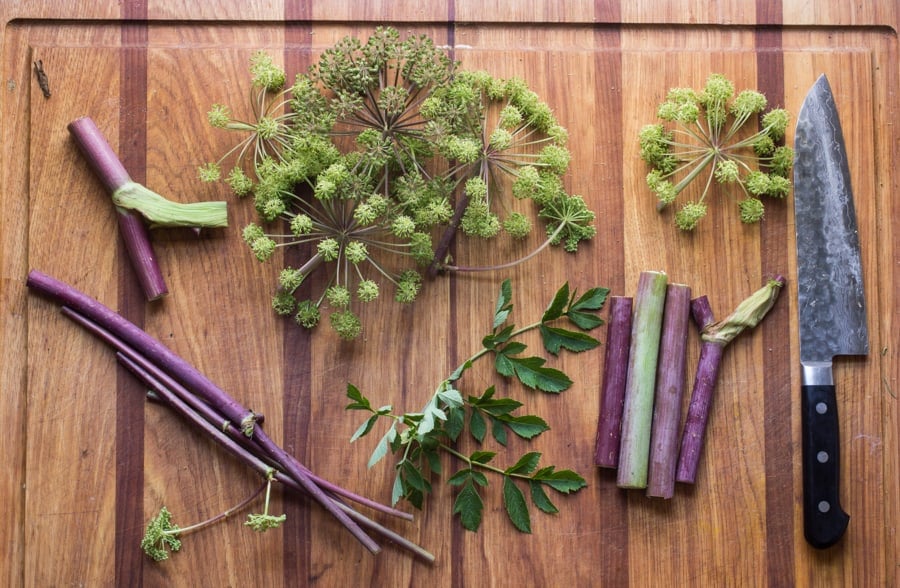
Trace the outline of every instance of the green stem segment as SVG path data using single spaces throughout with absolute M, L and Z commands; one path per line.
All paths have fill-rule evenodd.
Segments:
M 649 465 L 648 496 L 668 499 L 674 497 L 675 477 L 679 447 L 679 432 L 685 383 L 686 345 L 687 341 L 691 291 L 686 284 L 669 284 L 667 288 L 656 379 Z
M 667 283 L 666 273 L 655 271 L 645 271 L 640 274 L 634 304 L 634 313 L 624 402 L 617 484 L 620 488 L 647 488 L 650 441 L 656 371 L 662 326 Z

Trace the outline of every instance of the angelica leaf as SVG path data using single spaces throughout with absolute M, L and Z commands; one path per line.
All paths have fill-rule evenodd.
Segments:
M 557 319 L 563 316 L 565 310 L 570 301 L 569 288 L 568 282 L 566 282 L 557 292 L 550 304 L 543 314 L 541 321 L 543 323 L 549 322 Z
M 378 419 L 380 415 L 375 414 L 362 423 L 359 427 L 354 433 L 351 437 L 350 441 L 353 442 L 369 433 Z
M 511 430 L 518 436 L 525 439 L 530 439 L 550 429 L 545 420 L 535 415 L 525 415 L 519 416 L 504 415 L 496 417 L 496 421 L 503 424 Z
M 552 501 L 550 500 L 541 483 L 533 480 L 528 483 L 529 484 L 532 501 L 538 509 L 547 514 L 554 514 L 558 512 L 558 509 Z
M 484 419 L 481 413 L 477 411 L 473 411 L 469 420 L 469 429 L 472 436 L 474 438 L 479 442 L 483 441 L 487 431 L 487 427 Z
M 482 521 L 483 502 L 474 485 L 470 479 L 461 489 L 455 500 L 453 508 L 453 514 L 459 514 L 461 522 L 464 528 L 470 531 L 477 531 Z
M 583 488 L 587 485 L 583 477 L 571 470 L 562 470 L 556 471 L 553 465 L 540 469 L 532 476 L 532 480 L 543 483 L 557 491 L 566 494 L 577 491 Z
M 550 393 L 559 393 L 569 388 L 573 382 L 567 375 L 558 369 L 545 367 L 546 360 L 538 356 L 523 358 L 503 356 L 498 356 L 506 359 L 503 368 L 507 373 L 502 372 L 498 367 L 497 371 L 504 375 L 511 371 L 527 387 Z
M 499 296 L 496 304 L 493 322 L 493 329 L 500 327 L 507 319 L 513 307 L 511 303 L 512 293 L 511 281 L 506 279 L 502 282 Z
M 521 457 L 516 463 L 505 470 L 505 474 L 530 474 L 536 469 L 541 456 L 541 454 L 537 452 L 528 452 Z
M 531 533 L 530 517 L 524 495 L 509 476 L 505 476 L 503 486 L 503 502 L 509 518 L 515 527 L 520 531 L 524 533 Z
M 552 327 L 542 324 L 539 328 L 543 343 L 546 350 L 557 356 L 562 348 L 574 352 L 583 352 L 594 348 L 599 345 L 599 341 L 592 337 L 584 333 L 569 330 L 556 327 Z
M 345 407 L 346 410 L 372 410 L 370 402 L 361 392 L 357 387 L 348 382 L 346 395 L 352 402 Z

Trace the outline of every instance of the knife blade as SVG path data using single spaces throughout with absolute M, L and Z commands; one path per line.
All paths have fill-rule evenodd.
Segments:
M 822 549 L 832 546 L 840 540 L 849 522 L 849 516 L 841 506 L 839 498 L 840 449 L 837 398 L 832 368 L 833 358 L 842 355 L 866 355 L 869 347 L 859 239 L 846 149 L 837 109 L 829 82 L 823 73 L 808 92 L 798 116 L 794 142 L 794 206 L 795 214 L 801 383 L 801 396 L 804 536 L 811 546 Z

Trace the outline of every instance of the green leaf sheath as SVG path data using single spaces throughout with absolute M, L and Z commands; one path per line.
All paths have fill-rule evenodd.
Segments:
M 681 284 L 669 284 L 667 288 L 654 398 L 654 407 L 652 423 L 647 495 L 651 497 L 672 498 L 674 494 L 675 478 L 679 447 L 679 432 L 685 383 L 686 346 L 688 334 L 691 291 L 688 286 Z
M 667 280 L 666 273 L 655 271 L 645 271 L 640 274 L 635 299 L 631 341 L 624 402 L 617 484 L 623 488 L 645 488 L 647 484 L 649 451 L 656 371 L 662 326 Z
M 601 385 L 600 411 L 595 449 L 595 465 L 608 468 L 618 467 L 622 416 L 624 404 L 625 388 L 631 337 L 633 300 L 631 297 L 615 296 L 610 299 L 610 305 L 603 378 Z

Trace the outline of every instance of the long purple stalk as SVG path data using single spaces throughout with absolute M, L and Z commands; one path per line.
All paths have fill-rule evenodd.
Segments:
M 682 411 L 682 399 L 684 394 L 686 354 L 691 290 L 686 284 L 668 284 L 667 289 L 656 379 L 651 437 L 647 493 L 649 497 L 672 498 L 674 494 L 676 469 L 679 453 L 678 436 Z
M 120 234 L 132 265 L 147 300 L 152 301 L 160 298 L 168 293 L 167 287 L 151 243 L 148 229 L 141 215 L 116 205 L 116 216 Z M 83 155 L 110 195 L 124 185 L 132 181 L 130 176 L 100 130 L 90 117 L 82 117 L 70 123 L 68 129 Z
M 117 352 L 117 359 L 156 393 L 165 402 L 246 464 L 268 478 L 271 466 L 250 451 L 241 443 L 241 439 L 232 437 L 196 412 L 176 394 L 150 372 L 121 352 Z M 374 531 L 430 562 L 434 561 L 434 555 L 418 545 L 335 499 L 336 506 L 347 513 L 347 515 L 362 526 Z M 274 471 L 274 479 L 293 491 L 306 494 L 305 490 L 295 479 L 280 471 Z M 413 518 L 406 513 L 376 503 L 371 505 L 380 511 L 398 515 L 408 519 Z M 229 510 L 229 514 L 239 510 L 257 496 L 265 486 L 265 484 L 238 507 Z M 345 491 L 341 494 L 351 499 L 362 498 Z M 321 485 L 328 491 L 333 484 Z M 207 522 L 223 518 L 224 513 Z M 79 315 L 69 314 L 70 318 L 75 318 Z M 373 501 L 362 499 L 368 505 Z
M 75 311 L 97 324 L 126 345 L 140 351 L 141 355 L 193 392 L 218 411 L 232 424 L 237 424 L 273 459 L 301 484 L 305 490 L 336 518 L 362 543 L 375 554 L 380 548 L 345 512 L 335 506 L 324 492 L 302 473 L 302 466 L 296 459 L 274 443 L 260 427 L 254 425 L 254 413 L 242 406 L 204 376 L 199 371 L 135 325 L 102 304 L 70 286 L 36 270 L 31 270 L 26 283 L 28 287 Z
M 611 296 L 609 302 L 609 316 L 603 378 L 601 388 L 601 404 L 595 448 L 595 465 L 607 468 L 616 468 L 619 460 L 621 426 L 632 324 L 633 298 L 623 296 Z

